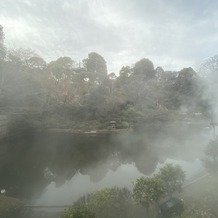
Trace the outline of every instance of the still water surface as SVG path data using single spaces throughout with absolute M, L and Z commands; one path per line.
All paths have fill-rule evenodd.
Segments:
M 203 170 L 200 159 L 203 153 L 203 150 L 209 139 L 210 134 L 203 129 L 199 129 L 191 131 L 187 128 L 179 129 L 179 133 L 173 132 L 174 126 L 172 129 L 166 128 L 159 133 L 152 128 L 139 133 L 131 131 L 117 134 L 85 135 L 74 135 L 67 133 L 58 133 L 35 134 L 27 136 L 23 138 L 10 139 L 1 143 L 1 148 L 2 156 L 0 164 L 0 189 L 7 189 L 7 195 L 17 197 L 32 205 L 67 205 L 71 204 L 83 195 L 103 188 L 112 186 L 125 187 L 132 189 L 134 181 L 141 176 L 149 176 L 166 161 L 180 164 L 186 172 L 187 180 Z
M 34 205 L 68 205 L 72 203 L 82 196 L 88 193 L 107 187 L 111 187 L 115 186 L 120 187 L 126 187 L 132 190 L 134 181 L 141 176 L 145 176 L 143 173 L 139 172 L 137 168 L 134 163 L 130 164 L 121 164 L 115 171 L 109 170 L 102 180 L 98 182 L 91 181 L 89 175 L 82 175 L 79 171 L 71 180 L 64 182 L 66 183 L 59 187 L 55 186 L 55 182 L 51 182 L 46 188 L 44 194 L 36 200 L 31 203 Z M 201 163 L 198 159 L 194 161 L 179 161 L 171 159 L 167 159 L 166 162 L 169 163 L 179 164 L 183 169 L 186 173 L 186 177 L 187 181 L 199 173 L 201 173 L 204 169 Z M 160 164 L 157 166 L 161 166 L 164 164 Z

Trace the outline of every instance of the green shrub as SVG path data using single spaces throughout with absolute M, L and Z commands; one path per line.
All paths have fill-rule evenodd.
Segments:
M 74 205 L 70 210 L 66 212 L 62 218 L 88 218 L 95 214 L 95 216 L 93 217 L 100 218 L 117 218 L 115 217 L 124 218 L 130 218 L 135 217 L 135 212 L 133 215 L 133 212 L 135 208 L 132 199 L 132 195 L 130 191 L 126 188 L 120 188 L 115 187 L 111 188 L 106 188 L 88 195 L 80 198 L 76 201 Z M 82 210 L 83 214 L 87 214 L 87 216 L 76 216 L 75 214 L 75 210 L 81 212 Z
M 84 204 L 79 204 L 81 205 L 75 205 L 73 206 L 63 214 L 62 218 L 95 218 L 95 214 L 90 210 L 88 206 Z
M 124 218 L 128 217 L 129 211 L 130 207 L 131 209 L 132 201 L 131 193 L 128 189 L 124 188 L 120 188 L 114 187 L 112 188 L 106 188 L 96 192 L 90 195 L 89 199 L 89 203 L 88 203 L 90 207 L 95 213 L 97 218 L 108 218 L 115 217 Z
M 118 120 L 116 124 L 116 129 L 126 129 L 130 127 L 130 123 L 126 121 L 124 121 Z
M 132 106 L 132 105 L 128 105 L 127 108 L 121 111 L 121 115 L 124 119 L 129 120 L 127 121 L 131 123 L 135 123 L 137 122 L 143 118 L 143 116 L 142 112 L 135 110 L 137 109 Z
M 130 127 L 130 126 L 128 122 L 126 121 L 122 121 L 121 126 L 122 124 L 122 128 L 125 128 L 123 129 L 128 128 Z

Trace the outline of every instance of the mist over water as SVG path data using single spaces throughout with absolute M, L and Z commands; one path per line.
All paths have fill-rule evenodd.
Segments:
M 0 201 L 12 197 L 19 199 L 26 205 L 38 206 L 71 205 L 83 196 L 105 188 L 114 187 L 127 188 L 133 192 L 134 183 L 142 176 L 161 180 L 164 184 L 162 197 L 155 202 L 153 197 L 137 202 L 143 206 L 156 207 L 158 202 L 168 198 L 167 182 L 156 172 L 167 163 L 179 164 L 186 174 L 185 183 L 181 175 L 183 187 L 188 186 L 195 180 L 218 169 L 218 143 L 216 129 L 218 125 L 218 57 L 217 53 L 218 25 L 218 1 L 211 0 L 199 2 L 195 1 L 143 0 L 119 0 L 114 2 L 107 0 L 65 0 L 59 1 L 45 0 L 0 0 Z M 40 213 L 36 212 L 31 218 L 41 217 Z M 137 201 L 132 194 L 132 207 Z M 212 142 L 212 150 L 207 151 Z M 216 195 L 213 200 L 218 201 Z
M 131 189 L 133 185 L 133 181 L 138 178 L 144 175 L 138 171 L 134 164 L 122 164 L 114 171 L 110 169 L 106 171 L 106 175 L 101 180 L 96 182 L 92 181 L 89 175 L 82 175 L 79 171 L 71 180 L 67 181 L 60 187 L 56 187 L 55 183 L 53 182 L 48 185 L 45 190 L 41 197 L 34 202 L 31 203 L 38 205 L 69 205 L 69 202 L 73 203 L 74 202 L 84 195 L 91 193 L 95 191 L 100 190 L 106 187 L 115 187 L 113 186 L 121 187 L 125 187 Z M 98 174 L 99 172 L 99 168 L 91 170 Z
M 0 174 L 1 179 L 0 183 L 0 187 L 5 188 L 8 194 L 14 196 L 24 199 L 28 204 L 35 205 L 68 205 L 74 202 L 81 196 L 103 188 L 117 186 L 132 189 L 134 181 L 142 175 L 146 176 L 150 175 L 165 162 L 171 162 L 180 164 L 186 172 L 188 180 L 204 169 L 200 162 L 205 146 L 211 138 L 211 129 L 207 128 L 208 122 L 191 124 L 182 122 L 178 123 L 157 123 L 155 126 L 151 124 L 137 131 L 125 131 L 114 134 L 105 134 L 93 135 L 86 134 L 52 133 L 33 135 L 22 141 L 10 140 L 5 144 L 8 148 L 7 152 L 13 151 L 13 155 L 2 163 Z

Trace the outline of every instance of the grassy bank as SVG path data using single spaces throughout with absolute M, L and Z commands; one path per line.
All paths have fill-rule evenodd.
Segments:
M 23 203 L 19 200 L 15 198 L 8 197 L 1 195 L 0 196 L 0 217 L 3 218 L 24 218 L 26 214 L 27 211 L 26 210 Z
M 208 175 L 197 181 L 185 187 L 183 193 L 179 196 L 184 199 L 185 204 L 189 207 L 199 210 L 208 212 L 209 216 L 207 217 L 218 217 L 218 206 L 217 208 L 218 202 L 218 175 L 214 175 L 208 174 Z

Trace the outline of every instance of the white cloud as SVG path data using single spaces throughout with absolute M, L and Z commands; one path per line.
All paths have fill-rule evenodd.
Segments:
M 4 27 L 7 45 L 21 47 L 29 47 L 34 50 L 47 60 L 55 59 L 59 56 L 69 55 L 74 59 L 78 61 L 86 57 L 89 52 L 95 51 L 101 54 L 107 61 L 109 71 L 118 72 L 123 65 L 130 65 L 144 57 L 150 58 L 156 67 L 160 65 L 167 70 L 179 70 L 180 68 L 189 66 L 196 67 L 199 62 L 206 57 L 211 56 L 217 53 L 216 47 L 218 39 L 218 26 L 217 22 L 218 16 L 218 12 L 217 1 L 210 0 L 201 2 L 196 0 L 184 1 L 176 0 L 172 1 L 168 0 L 153 0 L 155 1 L 141 0 L 136 1 L 128 0 L 117 0 L 112 2 L 111 0 L 58 0 L 54 1 L 50 0 L 7 0 L 9 1 L 0 0 L 0 22 Z

